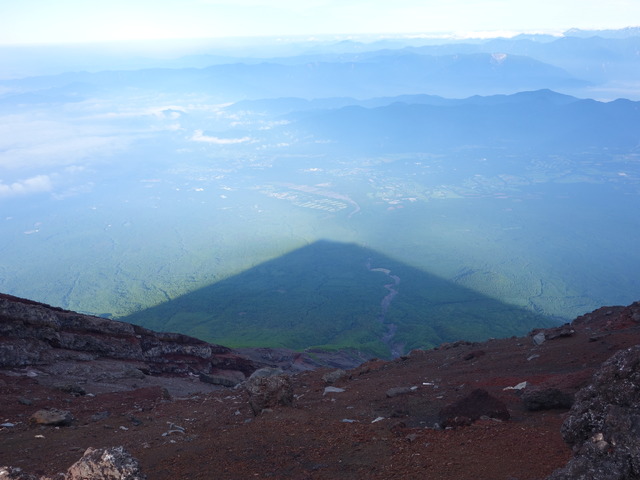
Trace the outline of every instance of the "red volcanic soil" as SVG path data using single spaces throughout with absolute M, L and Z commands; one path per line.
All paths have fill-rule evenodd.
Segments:
M 600 364 L 618 350 L 640 343 L 639 304 L 629 307 L 608 307 L 579 318 L 557 338 L 551 338 L 562 329 L 548 330 L 546 342 L 536 346 L 531 337 L 492 340 L 476 344 L 461 342 L 426 351 L 416 351 L 392 362 L 372 361 L 347 372 L 347 376 L 330 385 L 345 391 L 325 393 L 327 369 L 301 373 L 292 377 L 295 399 L 292 406 L 280 406 L 255 417 L 248 403 L 248 393 L 241 387 L 180 395 L 179 390 L 198 380 L 170 379 L 172 398 L 160 386 L 145 386 L 144 378 L 136 390 L 79 396 L 39 383 L 38 368 L 6 371 L 0 376 L 0 422 L 10 422 L 15 426 L 0 428 L 0 465 L 18 466 L 26 472 L 49 475 L 64 471 L 89 447 L 125 446 L 140 462 L 143 472 L 152 480 L 177 479 L 424 479 L 526 480 L 542 479 L 567 462 L 572 453 L 562 440 L 559 430 L 567 410 L 526 411 L 519 390 L 505 389 L 526 381 L 528 390 L 552 387 L 571 393 L 586 385 Z M 481 419 L 469 426 L 442 430 L 434 428 L 440 409 L 463 397 L 480 387 L 505 403 L 512 417 L 508 421 Z M 70 411 L 76 420 L 68 427 L 44 427 L 31 424 L 28 419 L 37 409 L 54 407 Z M 389 398 L 385 392 L 395 387 L 416 387 L 412 391 Z M 91 393 L 90 383 L 84 388 Z

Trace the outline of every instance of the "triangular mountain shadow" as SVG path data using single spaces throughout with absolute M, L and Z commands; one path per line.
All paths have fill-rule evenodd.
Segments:
M 233 347 L 284 347 L 297 350 L 313 347 L 334 349 L 354 348 L 379 357 L 396 356 L 415 348 L 427 348 L 446 342 L 465 339 L 473 341 L 524 334 L 533 328 L 557 325 L 557 321 L 502 302 L 465 288 L 361 246 L 325 241 L 318 241 L 229 278 L 159 305 L 120 319 L 157 330 L 181 332 L 212 342 Z

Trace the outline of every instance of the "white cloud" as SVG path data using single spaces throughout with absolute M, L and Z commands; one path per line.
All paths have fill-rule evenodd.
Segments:
M 191 138 L 192 141 L 209 143 L 222 145 L 237 144 L 243 143 L 251 141 L 251 137 L 231 138 L 222 138 L 211 136 L 204 135 L 202 130 L 196 130 L 194 134 Z
M 88 124 L 81 119 L 71 122 L 42 119 L 39 115 L 27 116 L 10 115 L 0 118 L 0 168 L 11 169 L 38 169 L 77 164 L 79 161 L 95 160 L 127 147 L 134 137 L 130 134 L 120 132 L 108 126 L 99 126 Z
M 8 184 L 0 182 L 0 197 L 8 197 L 13 196 L 47 192 L 52 190 L 53 187 L 51 179 L 48 175 L 39 175 L 27 179 Z
M 126 142 L 120 139 L 105 137 L 82 137 L 63 139 L 46 143 L 11 149 L 0 154 L 0 166 L 7 168 L 17 168 L 50 166 L 71 164 L 89 157 L 95 158 L 109 153 L 123 147 Z

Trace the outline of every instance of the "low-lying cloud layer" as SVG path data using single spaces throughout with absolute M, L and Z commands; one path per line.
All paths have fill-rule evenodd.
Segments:
M 214 144 L 225 145 L 245 143 L 251 141 L 251 138 L 246 136 L 239 138 L 221 138 L 212 136 L 204 135 L 203 130 L 196 130 L 194 134 L 191 138 L 192 141 L 210 143 Z
M 53 186 L 51 179 L 48 175 L 38 175 L 33 177 L 7 184 L 0 182 L 0 197 L 7 197 L 30 194 L 48 192 L 52 190 Z

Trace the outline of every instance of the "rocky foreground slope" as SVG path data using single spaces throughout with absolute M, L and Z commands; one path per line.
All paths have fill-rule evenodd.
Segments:
M 246 355 L 180 335 L 160 334 L 122 323 L 82 315 L 7 296 L 0 296 L 0 467 L 0 478 L 54 478 L 63 478 L 234 479 L 261 478 L 326 479 L 421 479 L 640 479 L 640 346 L 640 305 L 602 308 L 560 327 L 532 332 L 525 338 L 492 339 L 482 343 L 458 342 L 427 351 L 417 351 L 391 362 L 372 360 L 350 369 L 315 368 L 310 357 L 263 351 Z M 290 375 L 269 367 L 285 365 L 300 373 Z
M 356 366 L 366 360 L 356 353 L 330 354 L 318 352 L 313 358 L 308 354 L 284 350 L 264 349 L 233 350 L 220 345 L 216 345 L 182 334 L 157 332 L 132 324 L 85 315 L 0 293 L 0 368 L 15 368 L 37 366 L 40 371 L 39 383 L 54 385 L 80 383 L 95 393 L 110 391 L 129 390 L 141 385 L 159 385 L 174 393 L 181 394 L 212 390 L 214 386 L 232 387 L 243 381 L 256 370 L 265 366 L 277 366 L 293 373 L 316 368 L 323 365 Z M 200 382 L 183 382 L 194 377 Z

